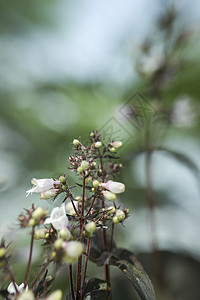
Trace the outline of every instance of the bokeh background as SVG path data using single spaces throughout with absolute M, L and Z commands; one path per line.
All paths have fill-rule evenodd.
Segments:
M 56 177 L 67 170 L 67 158 L 71 154 L 73 138 L 81 136 L 84 141 L 91 130 L 100 129 L 105 136 L 124 141 L 124 147 L 121 153 L 123 168 L 120 180 L 126 184 L 126 191 L 120 199 L 121 206 L 129 205 L 131 211 L 131 215 L 124 227 L 119 229 L 116 239 L 119 245 L 129 249 L 137 254 L 154 284 L 159 299 L 175 300 L 198 299 L 200 292 L 199 282 L 200 268 L 200 188 L 199 184 L 200 154 L 199 84 L 200 80 L 199 31 L 200 2 L 196 0 L 192 1 L 151 1 L 141 0 L 108 1 L 20 0 L 0 0 L 0 7 L 0 170 L 0 234 L 9 241 L 14 239 L 13 248 L 17 250 L 13 260 L 13 266 L 18 284 L 23 282 L 23 273 L 26 266 L 25 259 L 28 255 L 29 235 L 19 231 L 17 225 L 17 216 L 23 209 L 34 203 L 49 207 L 55 205 L 48 201 L 41 202 L 37 194 L 25 198 L 25 191 L 30 188 L 31 178 Z M 138 299 L 131 286 L 120 273 L 115 270 L 112 274 L 114 299 Z M 65 270 L 61 270 L 53 286 L 66 291 L 68 287 Z M 40 248 L 36 246 L 34 253 L 34 263 L 37 268 L 41 258 Z M 90 275 L 101 276 L 101 269 L 91 265 Z

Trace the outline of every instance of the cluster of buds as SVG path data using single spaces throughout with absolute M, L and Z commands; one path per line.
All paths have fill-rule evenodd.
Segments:
M 32 227 L 37 226 L 43 224 L 45 220 L 48 213 L 48 210 L 42 209 L 44 208 L 40 207 L 35 208 L 34 205 L 31 205 L 33 206 L 26 210 L 26 214 L 20 214 L 18 218 L 18 220 L 20 224 L 21 228 Z

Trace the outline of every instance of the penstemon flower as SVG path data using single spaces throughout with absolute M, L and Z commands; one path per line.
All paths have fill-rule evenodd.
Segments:
M 51 215 L 50 217 L 46 219 L 44 224 L 52 224 L 53 226 L 56 230 L 60 230 L 66 227 L 67 227 L 68 223 L 68 219 L 66 215 L 65 203 L 64 205 L 64 203 L 60 206 L 62 207 L 57 207 L 52 210 Z
M 38 193 L 42 193 L 51 189 L 53 189 L 55 184 L 57 185 L 61 183 L 60 182 L 59 180 L 55 180 L 51 178 L 43 179 L 37 179 L 33 178 L 31 181 L 31 182 L 35 187 L 25 192 L 27 193 L 26 197 L 33 193 L 33 192 Z
M 56 196 L 58 191 L 60 190 L 58 189 L 51 189 L 46 191 L 45 191 L 41 193 L 40 194 L 40 198 L 46 200 L 52 198 Z
M 115 194 L 121 193 L 125 191 L 125 185 L 123 183 L 117 182 L 110 180 L 109 181 L 105 183 L 101 183 L 100 185 L 104 188 L 110 191 L 110 192 L 117 193 Z
M 110 200 L 108 201 L 112 201 L 116 200 L 116 194 L 112 192 L 108 191 L 102 191 L 102 193 L 105 199 Z

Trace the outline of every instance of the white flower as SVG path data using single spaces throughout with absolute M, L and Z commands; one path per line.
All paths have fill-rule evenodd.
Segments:
M 16 294 L 16 290 L 15 290 L 13 282 L 11 282 L 8 287 L 7 289 L 8 293 L 12 294 Z M 15 283 L 17 289 L 20 294 L 23 290 L 24 288 L 24 283 L 23 283 L 20 285 L 19 286 Z M 26 286 L 26 292 L 28 290 L 28 286 Z
M 27 291 L 24 291 L 20 294 L 21 295 L 16 298 L 19 300 L 34 300 L 35 298 L 33 292 L 30 290 L 25 290 Z
M 76 215 L 76 210 L 75 212 L 74 207 L 75 205 L 75 207 L 78 211 L 78 201 L 74 201 L 73 204 L 74 202 L 74 206 L 73 205 L 71 201 L 69 201 L 66 205 L 66 209 L 69 213 L 69 215 Z
M 67 227 L 68 223 L 68 219 L 66 215 L 65 205 L 64 203 L 60 206 L 62 207 L 57 207 L 52 210 L 50 218 L 48 218 L 46 219 L 44 224 L 52 224 L 55 229 L 57 230 L 61 230 L 63 228 Z
M 34 177 L 31 181 L 31 183 L 36 187 L 34 187 L 31 189 L 25 192 L 27 193 L 26 197 L 30 194 L 34 193 L 32 192 L 40 193 L 44 192 L 48 190 L 53 189 L 55 184 L 60 184 L 60 181 L 52 179 L 53 178 L 41 179 L 36 179 Z
M 98 148 L 102 146 L 102 143 L 99 141 L 94 144 L 95 148 Z
M 124 184 L 119 182 L 115 182 L 111 180 L 105 183 L 104 183 L 99 184 L 104 188 L 112 192 L 117 194 L 120 193 L 124 192 L 125 190 L 125 186 Z
M 53 292 L 45 299 L 48 300 L 62 300 L 62 291 L 61 290 L 57 290 Z

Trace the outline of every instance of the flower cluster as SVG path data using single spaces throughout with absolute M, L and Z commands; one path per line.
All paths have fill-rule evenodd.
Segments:
M 34 178 L 31 180 L 33 187 L 26 192 L 28 197 L 33 193 L 39 193 L 42 200 L 55 199 L 59 195 L 63 195 L 63 201 L 61 205 L 53 208 L 50 214 L 45 208 L 32 206 L 17 218 L 22 228 L 31 228 L 31 246 L 25 281 L 19 286 L 12 280 L 7 289 L 8 294 L 14 294 L 17 299 L 39 299 L 33 289 L 37 286 L 42 285 L 45 280 L 40 278 L 44 273 L 48 265 L 52 262 L 56 263 L 58 266 L 65 263 L 70 266 L 77 263 L 77 299 L 80 299 L 82 291 L 84 287 L 87 268 L 87 263 L 90 247 L 90 240 L 96 230 L 100 230 L 105 237 L 107 228 L 113 230 L 114 224 L 123 222 L 128 216 L 128 209 L 120 209 L 116 202 L 118 195 L 125 191 L 125 184 L 114 180 L 115 176 L 119 173 L 122 167 L 121 163 L 111 162 L 117 159 L 115 155 L 117 151 L 122 145 L 122 141 L 109 141 L 106 145 L 102 140 L 99 132 L 94 131 L 90 133 L 90 141 L 87 145 L 83 145 L 80 139 L 73 139 L 73 155 L 69 157 L 69 170 L 76 173 L 77 179 L 77 185 L 81 190 L 80 195 L 73 195 L 72 188 L 68 184 L 66 177 L 66 173 L 60 175 L 57 179 L 53 178 L 38 179 Z M 28 282 L 33 243 L 34 240 L 43 240 L 43 245 L 46 249 L 46 255 L 42 270 L 28 289 Z M 61 293 L 58 291 L 45 298 L 55 300 L 62 298 Z M 0 263 L 4 260 L 6 249 L 3 245 L 0 249 Z M 82 255 L 86 255 L 85 266 L 82 259 Z M 82 269 L 84 266 L 84 274 L 82 279 Z M 71 286 L 73 286 L 73 279 L 71 275 Z M 107 245 L 105 243 L 104 248 L 106 249 Z M 103 241 L 106 243 L 106 237 Z

